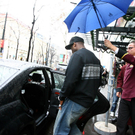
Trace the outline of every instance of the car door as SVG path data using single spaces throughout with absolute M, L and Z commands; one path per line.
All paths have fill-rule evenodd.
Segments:
M 89 120 L 94 116 L 99 115 L 97 114 L 102 114 L 108 111 L 110 107 L 110 103 L 109 102 L 103 94 L 98 90 L 97 93 L 97 95 L 91 107 L 78 119 L 77 124 L 78 128 L 83 132 L 85 126 L 88 121 Z
M 49 112 L 52 117 L 56 117 L 58 111 L 58 107 L 59 103 L 58 97 L 62 88 L 64 81 L 65 77 L 64 73 L 52 70 L 48 71 L 47 71 L 50 81 L 52 88 L 50 102 L 50 107 Z

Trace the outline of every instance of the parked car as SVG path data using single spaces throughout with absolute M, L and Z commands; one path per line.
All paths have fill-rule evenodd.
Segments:
M 8 60 L 0 59 L 0 135 L 33 135 L 37 134 L 44 125 L 47 124 L 47 118 L 49 115 L 49 110 L 53 110 L 50 106 L 50 100 L 53 89 L 60 89 L 62 86 L 64 78 L 64 75 L 60 72 L 55 71 L 50 68 L 46 66 L 41 65 L 27 62 L 12 60 Z M 56 101 L 59 105 L 57 98 Z
M 67 68 L 67 65 L 65 64 L 58 64 L 55 70 L 63 72 L 65 72 Z
M 8 60 L 0 59 L 0 135 L 35 135 L 39 133 L 41 129 L 47 125 L 48 121 L 48 117 L 52 117 L 55 118 L 57 114 L 59 102 L 58 99 L 65 77 L 64 73 L 57 71 L 53 70 L 46 66 L 27 62 L 12 60 Z M 80 117 L 77 123 L 78 127 L 82 132 L 87 121 L 95 115 L 100 114 L 105 112 L 109 109 L 110 105 L 108 101 L 99 91 L 95 100 L 91 107 L 84 115 Z

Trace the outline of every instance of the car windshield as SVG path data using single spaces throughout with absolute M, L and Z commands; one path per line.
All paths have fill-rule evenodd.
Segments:
M 5 81 L 11 77 L 16 73 L 17 69 L 11 68 L 12 67 L 1 66 L 0 64 L 0 85 L 2 85 Z

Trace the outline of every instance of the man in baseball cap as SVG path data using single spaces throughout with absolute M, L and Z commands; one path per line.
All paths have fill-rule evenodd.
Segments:
M 67 50 L 70 50 L 73 44 L 77 42 L 81 42 L 84 43 L 84 41 L 81 37 L 75 36 L 76 37 L 72 37 L 69 43 L 70 44 L 65 47 Z
M 76 123 L 80 116 L 86 112 L 90 106 L 92 106 L 94 99 L 97 94 L 98 89 L 100 85 L 101 80 L 99 79 L 101 78 L 100 73 L 101 67 L 99 59 L 89 50 L 86 49 L 84 45 L 84 41 L 81 37 L 75 36 L 76 37 L 72 37 L 69 43 L 65 48 L 69 50 L 70 49 L 71 49 L 73 54 L 72 55 L 69 62 L 66 72 L 66 76 L 62 89 L 61 88 L 59 99 L 60 99 L 59 110 L 54 126 L 53 133 L 53 135 L 70 135 L 68 134 L 75 135 L 82 135 L 81 131 L 80 131 L 76 125 Z

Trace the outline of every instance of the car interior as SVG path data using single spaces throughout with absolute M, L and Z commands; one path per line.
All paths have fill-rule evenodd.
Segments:
M 37 73 L 33 73 L 33 76 L 32 74 L 31 78 L 28 83 L 24 86 L 23 93 L 21 94 L 22 96 L 22 100 L 24 103 L 29 109 L 29 113 L 36 119 L 42 114 L 46 112 L 44 111 L 48 111 L 44 109 L 48 107 L 45 107 L 46 100 L 49 99 L 45 96 L 48 94 L 45 94 L 45 85 L 40 82 L 43 80 L 43 79 L 41 74 Z

